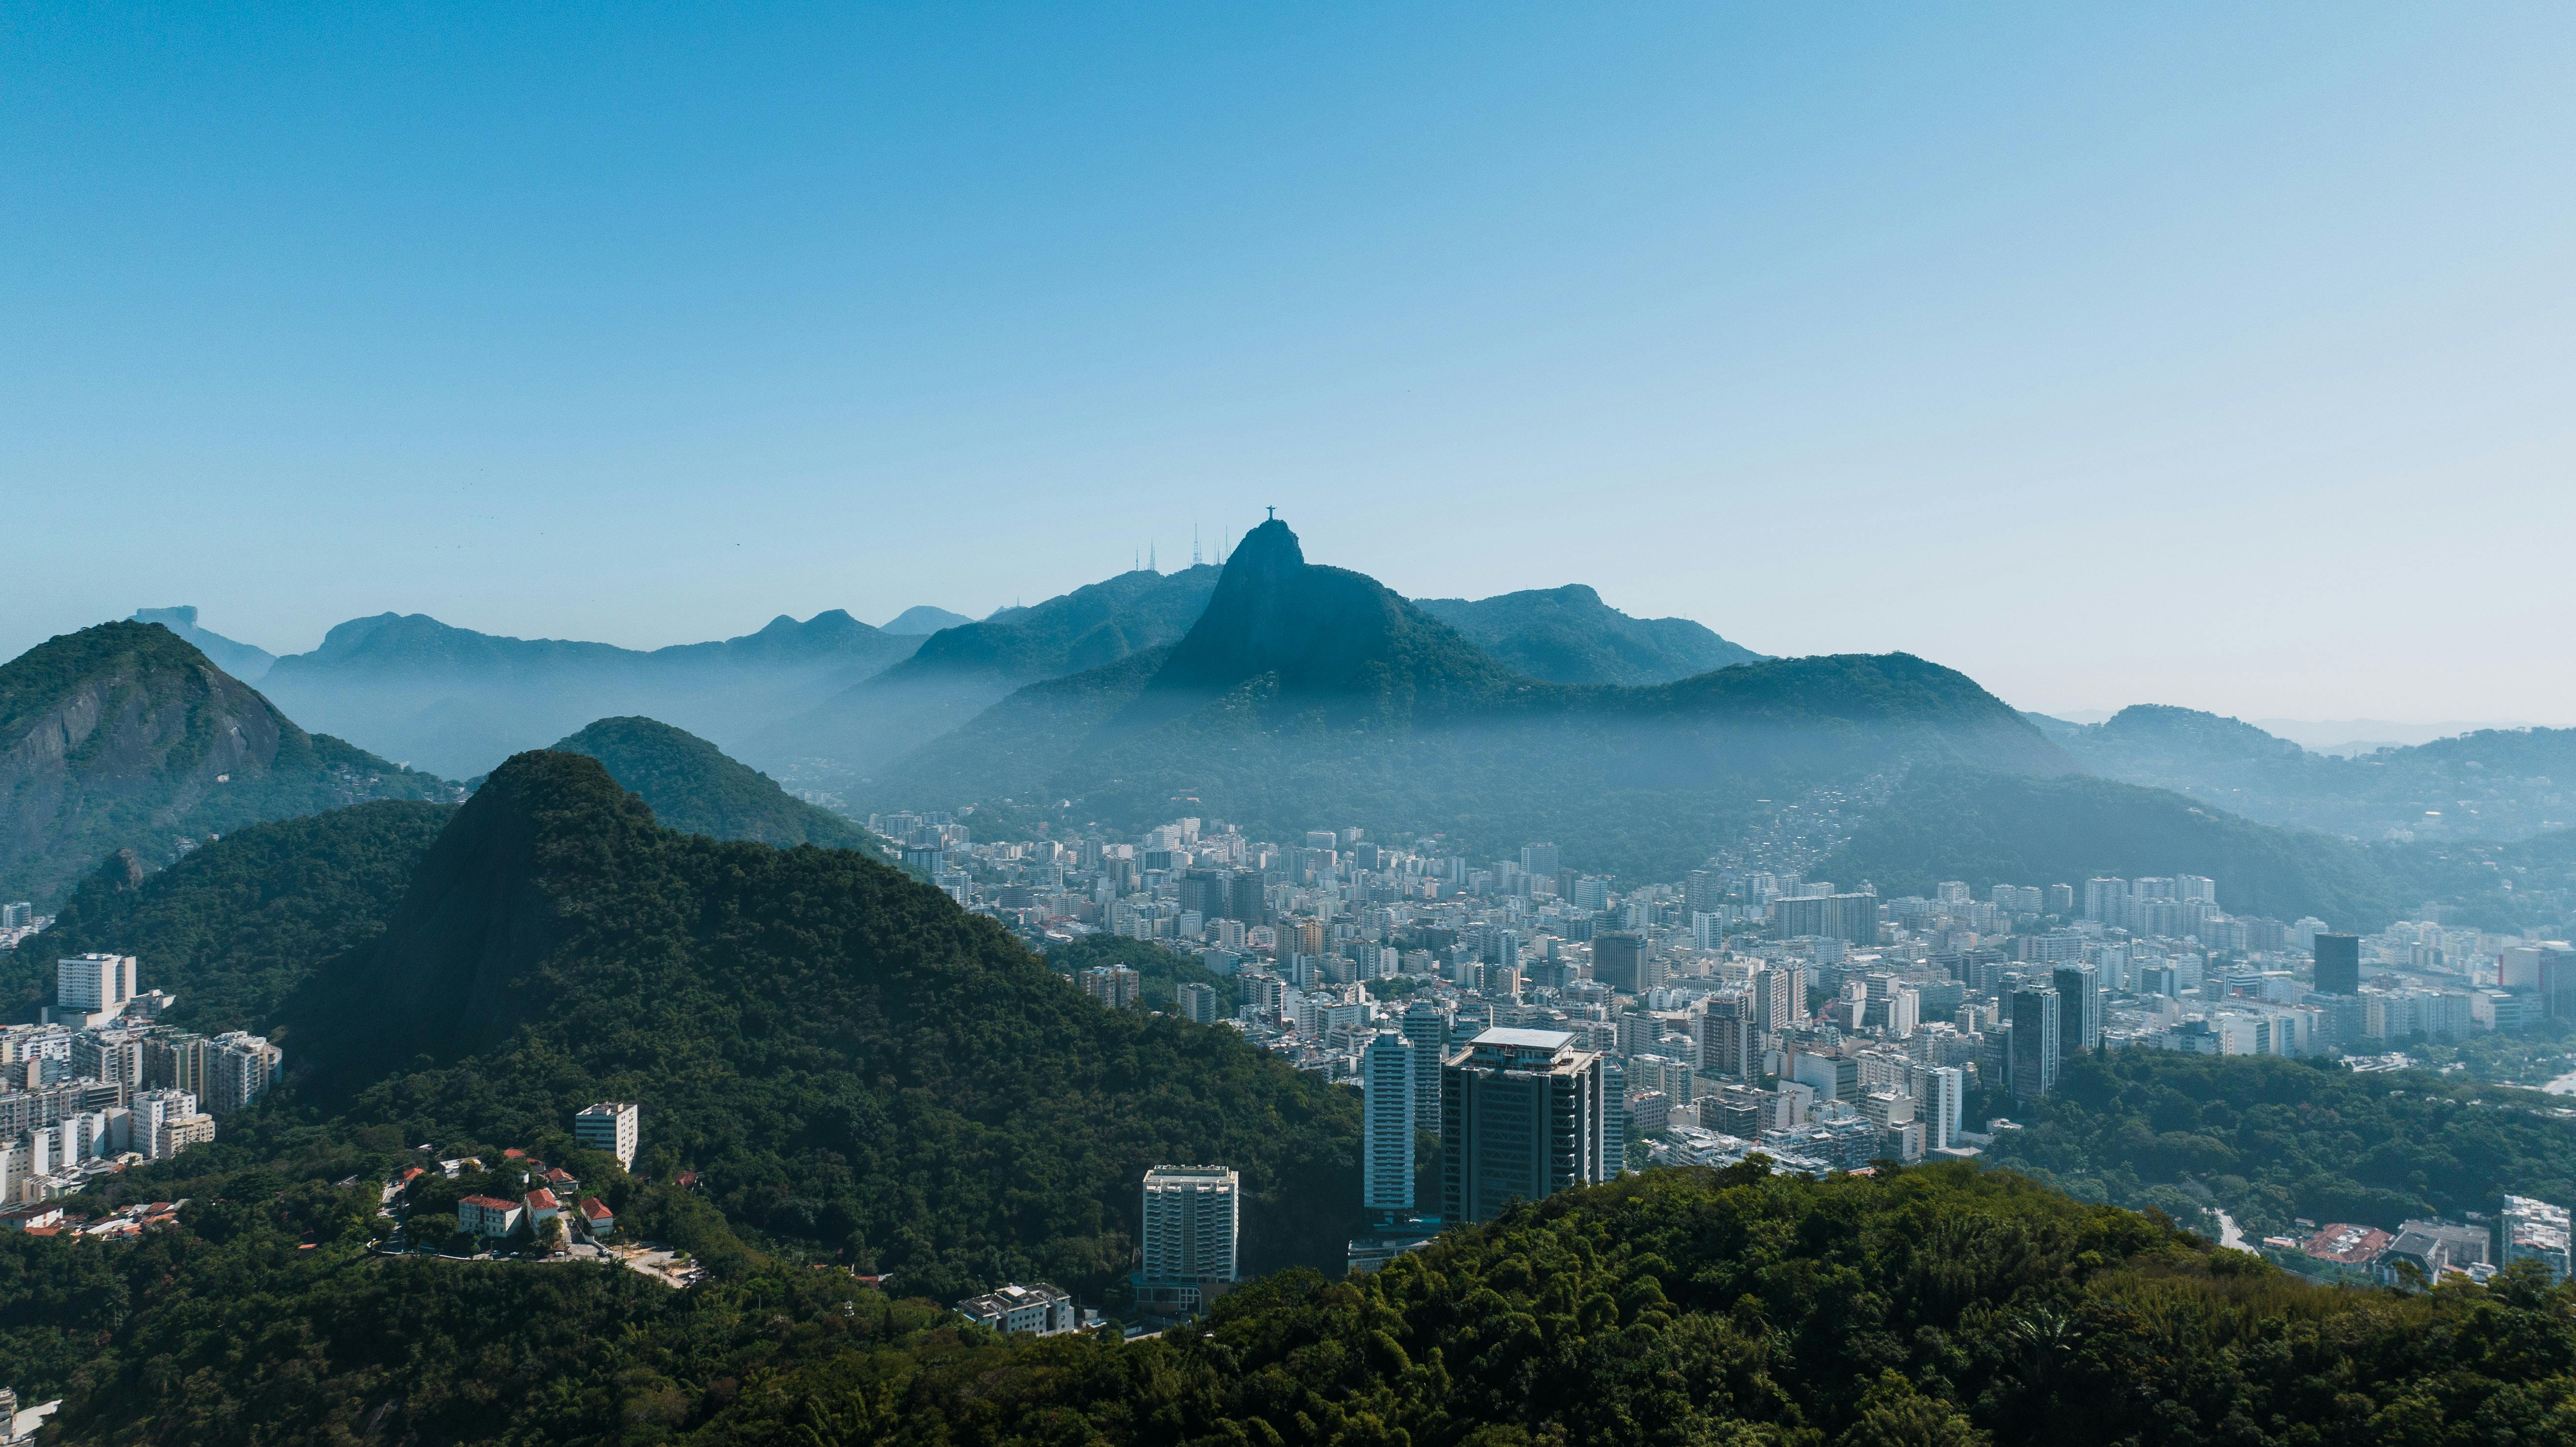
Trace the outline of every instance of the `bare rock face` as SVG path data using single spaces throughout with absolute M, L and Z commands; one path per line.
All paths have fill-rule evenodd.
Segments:
M 210 835 L 264 819 L 287 817 L 376 797 L 433 798 L 453 791 L 442 781 L 399 768 L 333 740 L 310 736 L 277 711 L 259 692 L 218 668 L 194 647 L 159 623 L 108 623 L 50 640 L 0 668 L 0 896 L 52 900 L 101 859 L 122 852 L 141 870 L 163 864 Z
M 101 866 L 100 878 L 113 893 L 124 894 L 140 889 L 146 876 L 146 871 L 139 855 L 131 847 L 115 851 Z

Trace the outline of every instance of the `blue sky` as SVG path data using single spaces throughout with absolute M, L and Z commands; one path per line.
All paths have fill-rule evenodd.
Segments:
M 839 606 L 877 622 L 918 601 L 976 613 L 1108 575 L 1151 538 L 1167 565 L 1277 506 L 1317 557 L 1426 597 L 1590 581 L 1631 613 L 1688 615 L 1770 653 L 1905 649 L 1961 667 L 2017 704 L 2058 710 L 2165 701 L 2251 716 L 2576 720 L 2576 625 L 2563 560 L 2576 515 L 2576 10 L 2566 6 L 1637 6 L 1610 7 L 456 7 L 328 13 L 14 7 L 0 33 L 0 522 L 13 538 L 0 653 L 142 606 L 195 602 L 215 630 L 293 652 L 340 619 L 395 608 L 492 631 L 658 646 Z

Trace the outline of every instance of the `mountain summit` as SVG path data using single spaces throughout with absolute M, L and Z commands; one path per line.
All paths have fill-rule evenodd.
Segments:
M 617 782 L 642 797 L 665 827 L 721 839 L 746 839 L 782 847 L 804 844 L 841 848 L 874 848 L 864 830 L 845 818 L 784 792 L 772 779 L 736 761 L 702 738 L 647 717 L 602 719 L 555 743 L 556 751 L 588 755 L 603 763 Z
M 1367 575 L 1308 562 L 1290 525 L 1273 518 L 1246 534 L 1228 559 L 1204 611 L 1164 659 L 1126 721 L 1130 726 L 1158 721 L 1258 680 L 1301 708 L 1322 705 L 1338 716 L 1394 722 L 1423 707 L 1437 712 L 1486 700 L 1526 683 L 1451 629 Z
M 130 848 L 144 866 L 164 865 L 211 834 L 369 799 L 449 797 L 454 786 L 297 727 L 258 692 L 216 667 L 204 654 L 161 624 L 124 621 L 55 637 L 0 669 L 0 898 L 51 901 L 108 853 Z

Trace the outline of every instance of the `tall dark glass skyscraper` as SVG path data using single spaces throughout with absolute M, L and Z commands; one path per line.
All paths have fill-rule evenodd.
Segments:
M 2062 1051 L 2062 1004 L 2057 990 L 2043 986 L 2022 986 L 2005 997 L 2010 1025 L 2009 1059 L 2011 1091 L 2017 1098 L 2030 1099 L 2046 1093 L 2054 1087 Z
M 1611 1179 L 1621 1163 L 1608 1159 L 1607 1112 L 1602 1056 L 1574 1048 L 1572 1035 L 1555 1031 L 1498 1028 L 1482 1031 L 1442 1069 L 1443 1216 L 1453 1222 L 1491 1221 L 1512 1199 L 1537 1200 L 1562 1189 Z
M 2320 933 L 2314 938 L 2315 989 L 2322 994 L 2357 995 L 2359 991 L 2359 938 L 2353 935 Z
M 2080 1050 L 2100 1048 L 2102 1032 L 2102 995 L 2097 968 L 2090 963 L 2058 964 L 2052 971 L 2053 984 L 2061 999 L 2060 1048 L 2063 1056 L 2071 1056 Z

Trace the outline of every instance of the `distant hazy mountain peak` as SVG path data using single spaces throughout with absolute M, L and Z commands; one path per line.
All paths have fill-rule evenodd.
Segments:
M 137 609 L 130 621 L 161 624 L 195 647 L 228 674 L 245 682 L 257 682 L 275 662 L 275 656 L 264 649 L 205 630 L 198 625 L 199 609 L 191 604 L 176 607 Z
M 949 628 L 969 624 L 976 621 L 964 615 L 929 605 L 917 605 L 906 610 L 884 625 L 881 631 L 898 636 L 928 635 Z

